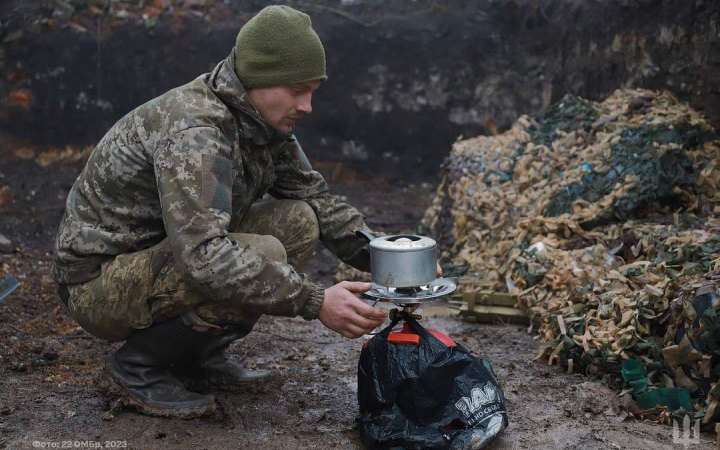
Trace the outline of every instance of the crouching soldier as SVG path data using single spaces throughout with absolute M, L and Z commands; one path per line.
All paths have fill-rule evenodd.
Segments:
M 222 387 L 267 378 L 267 371 L 250 371 L 225 358 L 226 346 L 249 333 L 261 315 L 300 316 L 308 320 L 316 319 L 345 337 L 359 337 L 383 322 L 385 313 L 362 302 L 357 295 L 370 287 L 368 283 L 342 282 L 325 290 L 296 270 L 301 262 L 311 254 L 318 239 L 342 260 L 362 270 L 369 270 L 366 242 L 353 232 L 367 227 L 359 211 L 329 193 L 324 177 L 313 170 L 292 132 L 297 121 L 310 114 L 312 95 L 326 77 L 324 48 L 307 15 L 286 6 L 270 6 L 242 26 L 231 54 L 211 71 L 144 104 L 122 117 L 99 142 L 70 191 L 55 243 L 55 273 L 61 299 L 74 319 L 87 331 L 109 341 L 126 341 L 105 364 L 110 377 L 141 412 L 160 416 L 196 417 L 214 410 L 214 397 L 191 391 L 180 381 L 188 374 Z

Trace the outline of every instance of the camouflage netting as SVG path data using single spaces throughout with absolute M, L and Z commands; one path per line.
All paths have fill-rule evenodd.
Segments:
M 523 115 L 509 131 L 497 136 L 484 136 L 457 142 L 445 164 L 436 197 L 424 217 L 425 233 L 439 238 L 445 261 L 469 266 L 472 282 L 463 289 L 490 289 L 518 294 L 520 307 L 528 311 L 546 345 L 538 358 L 572 369 L 605 376 L 608 381 L 618 381 L 621 363 L 632 356 L 644 363 L 655 386 L 688 388 L 696 401 L 697 414 L 707 423 L 720 420 L 717 404 L 720 396 L 720 306 L 713 274 L 720 268 L 720 140 L 705 119 L 667 93 L 621 89 L 599 104 L 568 95 L 537 120 Z

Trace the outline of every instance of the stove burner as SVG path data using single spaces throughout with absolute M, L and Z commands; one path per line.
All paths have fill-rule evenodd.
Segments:
M 427 285 L 412 287 L 397 288 L 381 286 L 373 283 L 371 289 L 362 295 L 368 298 L 379 301 L 387 301 L 399 305 L 415 305 L 439 299 L 441 297 L 452 293 L 457 288 L 456 284 L 453 280 L 446 278 L 438 278 Z
M 430 285 L 422 285 L 424 286 L 410 287 L 401 287 L 397 288 L 389 287 L 387 288 L 388 292 L 393 293 L 399 296 L 413 296 L 419 293 L 426 291 L 430 289 Z

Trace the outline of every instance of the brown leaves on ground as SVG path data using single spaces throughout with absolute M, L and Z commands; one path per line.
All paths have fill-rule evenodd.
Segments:
M 0 185 L 0 208 L 2 208 L 8 205 L 12 202 L 13 198 L 12 193 L 9 186 L 4 185 Z
M 11 106 L 29 110 L 32 103 L 33 97 L 32 92 L 28 89 L 22 88 L 11 91 L 7 96 L 6 103 Z

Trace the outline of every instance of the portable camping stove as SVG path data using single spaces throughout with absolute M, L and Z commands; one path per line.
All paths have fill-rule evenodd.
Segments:
M 375 301 L 374 305 L 378 302 L 388 302 L 398 307 L 390 310 L 389 317 L 391 321 L 403 321 L 402 330 L 389 332 L 388 341 L 395 344 L 406 345 L 420 345 L 420 336 L 413 331 L 407 320 L 412 319 L 418 320 L 423 317 L 415 312 L 422 306 L 437 300 L 455 291 L 457 287 L 456 283 L 448 278 L 437 278 L 427 285 L 412 287 L 397 288 L 381 286 L 373 283 L 372 288 L 362 295 L 366 298 Z M 447 335 L 437 330 L 429 329 L 427 331 L 449 348 L 456 346 L 454 340 Z

